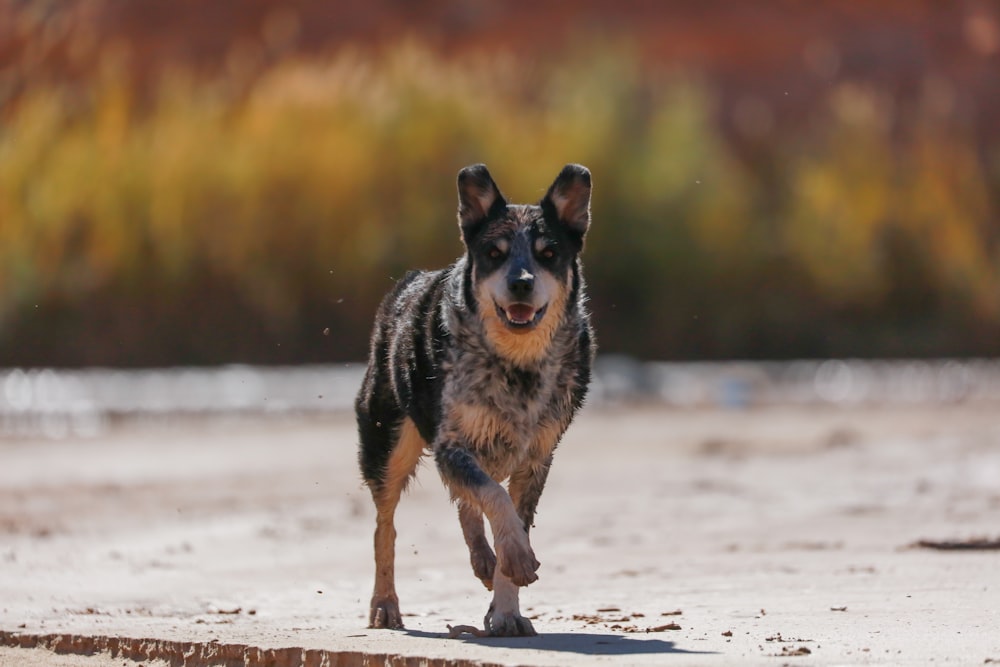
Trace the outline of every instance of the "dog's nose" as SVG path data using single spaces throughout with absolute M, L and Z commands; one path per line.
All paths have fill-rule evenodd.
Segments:
M 521 273 L 517 276 L 511 279 L 508 284 L 508 288 L 512 296 L 519 299 L 525 298 L 530 295 L 533 289 L 534 277 L 531 273 L 524 269 L 522 269 Z

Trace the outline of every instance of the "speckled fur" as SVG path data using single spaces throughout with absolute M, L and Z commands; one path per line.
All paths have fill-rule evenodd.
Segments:
M 527 538 L 556 446 L 585 398 L 595 346 L 587 312 L 579 256 L 589 223 L 590 173 L 576 164 L 565 167 L 538 206 L 508 205 L 484 166 L 478 164 L 459 173 L 459 222 L 466 253 L 446 270 L 409 273 L 384 300 L 377 314 L 368 369 L 356 403 L 361 444 L 358 461 L 377 507 L 376 543 L 376 582 L 370 610 L 370 627 L 403 627 L 393 582 L 395 530 L 392 519 L 398 498 L 417 465 L 414 446 L 431 451 L 442 478 L 457 505 L 474 572 L 495 595 L 485 620 L 486 630 L 495 635 L 527 635 L 535 632 L 518 610 L 517 589 L 535 580 L 538 564 Z M 489 548 L 482 516 L 489 519 L 496 554 Z M 509 479 L 506 491 L 499 483 Z

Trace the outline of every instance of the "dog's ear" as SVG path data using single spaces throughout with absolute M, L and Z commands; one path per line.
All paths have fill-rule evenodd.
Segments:
M 553 213 L 558 220 L 580 235 L 584 235 L 589 227 L 590 217 L 591 175 L 587 168 L 578 164 L 568 164 L 561 171 L 541 202 L 541 206 Z
M 506 201 L 493 180 L 485 164 L 476 164 L 465 168 L 460 171 L 457 178 L 459 201 L 458 220 L 463 233 L 471 231 L 481 222 L 492 215 L 500 213 L 507 205 Z

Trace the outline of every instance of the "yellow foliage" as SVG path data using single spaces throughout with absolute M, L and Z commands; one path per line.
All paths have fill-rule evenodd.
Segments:
M 831 91 L 821 128 L 773 135 L 778 191 L 766 191 L 751 166 L 736 158 L 715 125 L 716 102 L 710 86 L 689 77 L 656 78 L 644 73 L 628 48 L 602 44 L 566 59 L 570 67 L 543 66 L 512 54 L 447 60 L 411 41 L 376 56 L 348 48 L 326 61 L 287 60 L 250 77 L 254 64 L 235 53 L 229 78 L 205 79 L 179 69 L 166 73 L 148 103 L 134 101 L 113 48 L 84 96 L 44 82 L 27 91 L 9 111 L 0 132 L 0 319 L 43 297 L 84 299 L 97 288 L 179 285 L 206 270 L 234 285 L 266 318 L 293 319 L 310 284 L 370 302 L 406 267 L 443 265 L 457 254 L 453 176 L 466 163 L 486 161 L 511 200 L 537 200 L 564 162 L 583 162 L 594 170 L 596 221 L 591 242 L 607 275 L 642 276 L 676 260 L 687 263 L 692 281 L 753 269 L 754 262 L 779 254 L 803 269 L 832 304 L 874 304 L 891 288 L 883 245 L 887 229 L 901 230 L 927 251 L 935 284 L 970 301 L 982 318 L 1000 319 L 1000 276 L 984 238 L 990 220 L 992 183 L 977 160 L 972 138 L 930 113 L 902 148 L 889 142 L 891 105 L 879 92 L 846 84 Z

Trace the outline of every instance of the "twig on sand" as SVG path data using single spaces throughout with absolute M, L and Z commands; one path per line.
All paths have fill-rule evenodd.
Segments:
M 939 550 L 1000 550 L 1000 539 L 978 538 L 973 538 L 966 540 L 957 540 L 953 541 L 947 540 L 934 540 L 922 539 L 915 542 L 910 545 L 911 548 L 921 548 Z
M 474 626 L 468 625 L 446 625 L 449 631 L 448 638 L 456 638 L 465 633 L 470 634 L 476 637 L 488 637 L 489 633 Z

